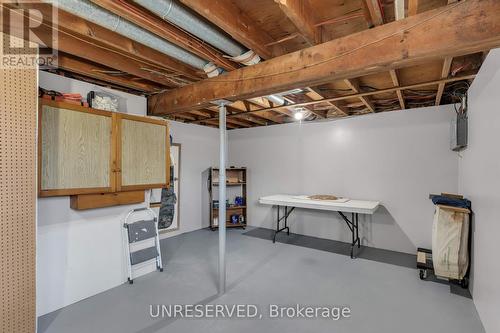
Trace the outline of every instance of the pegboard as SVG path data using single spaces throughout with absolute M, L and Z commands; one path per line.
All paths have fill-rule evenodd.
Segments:
M 35 254 L 36 246 L 36 143 L 37 113 L 37 69 L 6 69 L 0 68 L 0 333 L 14 333 L 35 332 L 36 310 L 35 296 L 36 290 L 36 258 Z

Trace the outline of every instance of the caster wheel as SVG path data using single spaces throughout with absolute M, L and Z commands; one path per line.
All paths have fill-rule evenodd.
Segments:
M 128 280 L 129 284 L 133 284 L 133 279 L 132 281 L 129 277 Z
M 469 284 L 469 279 L 466 277 L 464 277 L 460 282 L 460 284 L 463 289 L 467 289 Z
M 163 268 L 160 268 L 159 271 L 162 272 L 163 272 Z
M 427 271 L 425 270 L 420 270 L 419 272 L 419 276 L 421 280 L 425 280 L 427 276 Z

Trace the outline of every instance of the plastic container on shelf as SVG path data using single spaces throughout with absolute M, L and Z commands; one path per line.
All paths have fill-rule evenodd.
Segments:
M 97 109 L 117 112 L 119 109 L 120 97 L 103 91 L 90 91 L 87 96 L 88 104 L 89 102 L 90 107 Z

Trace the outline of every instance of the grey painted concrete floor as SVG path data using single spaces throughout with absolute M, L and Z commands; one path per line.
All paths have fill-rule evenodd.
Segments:
M 471 299 L 450 293 L 448 285 L 420 281 L 416 269 L 359 258 L 352 261 L 348 256 L 325 251 L 271 241 L 255 237 L 244 236 L 242 230 L 228 230 L 227 251 L 228 286 L 226 294 L 217 297 L 217 262 L 218 246 L 217 233 L 206 229 L 185 234 L 162 241 L 162 249 L 165 269 L 163 273 L 155 272 L 136 279 L 133 285 L 125 284 L 39 318 L 39 333 L 98 332 L 102 333 L 205 332 L 359 332 L 428 332 L 478 333 L 485 332 Z M 150 304 L 256 304 L 263 315 L 263 319 L 220 319 L 152 318 L 149 314 Z M 268 318 L 268 304 L 326 306 L 350 306 L 351 318 L 336 321 L 329 319 L 284 319 Z

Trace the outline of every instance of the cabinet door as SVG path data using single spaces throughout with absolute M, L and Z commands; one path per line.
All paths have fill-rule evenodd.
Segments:
M 118 151 L 117 160 L 118 164 L 117 183 L 117 189 L 121 191 L 169 187 L 170 178 L 170 147 L 168 123 L 163 120 L 137 116 L 117 114 L 118 122 Z
M 102 111 L 71 104 L 40 99 L 39 106 L 39 196 L 71 195 L 76 194 L 107 192 L 113 191 L 115 179 L 112 168 L 114 157 L 112 146 L 112 116 L 110 112 Z

